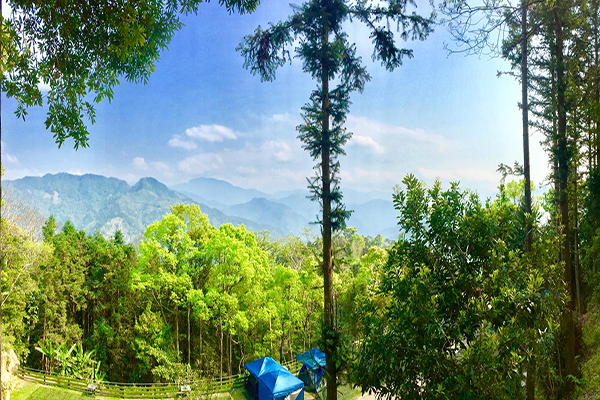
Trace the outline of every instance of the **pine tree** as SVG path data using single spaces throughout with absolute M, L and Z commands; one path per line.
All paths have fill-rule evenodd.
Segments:
M 327 358 L 327 398 L 333 400 L 337 398 L 337 369 L 340 362 L 337 352 L 339 335 L 334 313 L 332 231 L 343 228 L 350 213 L 343 205 L 340 186 L 338 157 L 344 154 L 343 146 L 352 136 L 344 127 L 350 104 L 350 94 L 355 91 L 361 92 L 370 77 L 356 52 L 356 46 L 348 41 L 348 37 L 341 26 L 345 21 L 356 19 L 369 27 L 374 46 L 373 59 L 380 60 L 383 66 L 390 71 L 401 65 L 404 57 L 413 57 L 412 50 L 397 47 L 392 26 L 396 26 L 402 39 L 424 40 L 432 30 L 432 19 L 408 12 L 408 5 L 417 7 L 414 2 L 403 0 L 389 0 L 373 5 L 365 1 L 353 2 L 342 0 L 309 0 L 302 5 L 293 7 L 293 13 L 288 20 L 274 24 L 265 30 L 258 27 L 253 35 L 248 35 L 239 49 L 245 59 L 245 67 L 265 81 L 274 80 L 276 69 L 291 60 L 290 48 L 297 39 L 300 45 L 294 50 L 303 62 L 303 68 L 317 83 L 317 88 L 312 92 L 309 102 L 302 108 L 304 123 L 297 128 L 303 147 L 317 163 L 315 167 L 316 175 L 308 181 L 312 199 L 321 203 L 322 214 L 319 219 L 322 229 L 323 244 L 322 259 L 324 282 L 324 321 L 323 336 L 324 348 Z

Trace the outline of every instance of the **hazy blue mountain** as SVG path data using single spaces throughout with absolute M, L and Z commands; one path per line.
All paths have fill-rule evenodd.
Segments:
M 169 211 L 170 206 L 177 203 L 195 203 L 190 198 L 169 188 L 154 178 L 143 178 L 131 187 L 124 181 L 118 179 L 89 174 L 80 176 L 61 173 L 56 175 L 48 174 L 42 177 L 28 177 L 13 181 L 2 181 L 3 186 L 11 187 L 13 191 L 33 205 L 46 217 L 53 214 L 60 225 L 69 220 L 78 228 L 90 233 L 98 231 L 107 236 L 112 236 L 118 229 L 122 231 L 126 240 L 133 243 L 139 242 L 147 225 L 160 218 Z M 207 214 L 212 224 L 216 226 L 229 222 L 235 225 L 242 223 L 250 230 L 260 231 L 264 229 L 275 230 L 273 226 L 236 216 L 228 216 L 221 211 L 199 203 L 203 212 Z
M 317 215 L 320 211 L 320 205 L 316 202 L 310 200 L 308 190 L 298 190 L 287 195 L 286 197 L 276 198 L 271 201 L 274 201 L 283 204 L 295 212 L 303 216 L 308 221 L 315 221 Z
M 373 200 L 386 200 L 391 202 L 392 198 L 392 192 L 387 193 L 382 191 L 371 191 L 365 192 L 347 188 L 342 188 L 341 192 L 342 191 L 344 202 L 348 204 L 361 204 L 369 202 Z
M 253 189 L 246 189 L 235 186 L 228 182 L 212 178 L 198 178 L 190 180 L 186 183 L 176 185 L 171 188 L 177 191 L 188 193 L 206 200 L 207 204 L 215 204 L 220 203 L 226 205 L 233 205 L 245 203 L 255 198 L 264 198 L 268 195 L 260 191 Z
M 397 221 L 397 213 L 393 206 L 392 201 L 384 200 L 372 200 L 362 204 L 348 204 L 346 208 L 353 211 L 347 225 L 356 227 L 358 232 L 364 235 L 373 236 L 380 234 L 391 239 L 397 239 L 399 230 L 396 225 Z
M 117 229 L 121 229 L 127 241 L 138 243 L 147 225 L 160 218 L 169 211 L 170 206 L 178 202 L 199 204 L 203 212 L 207 214 L 212 224 L 216 226 L 229 222 L 236 225 L 242 223 L 251 231 L 268 230 L 273 237 L 301 233 L 303 227 L 308 226 L 316 232 L 318 227 L 309 224 L 317 219 L 319 204 L 310 200 L 308 190 L 298 190 L 268 194 L 252 189 L 243 189 L 217 179 L 201 178 L 176 186 L 181 192 L 173 190 L 153 178 L 142 178 L 132 186 L 119 179 L 89 174 L 80 176 L 61 173 L 40 177 L 27 177 L 13 181 L 3 181 L 4 185 L 36 207 L 46 218 L 52 213 L 60 224 L 69 220 L 78 228 L 90 233 L 98 231 L 107 236 L 112 236 Z M 373 236 L 380 234 L 391 239 L 397 239 L 396 213 L 391 202 L 383 192 L 363 192 L 345 189 L 343 195 L 348 209 L 355 210 L 347 225 L 356 227 L 360 234 Z
M 298 234 L 302 228 L 317 220 L 317 216 L 320 212 L 319 204 L 310 200 L 308 189 L 284 191 L 266 194 L 257 190 L 240 188 L 225 181 L 211 178 L 198 178 L 183 184 L 177 185 L 172 188 L 195 200 L 220 210 L 226 214 L 239 216 L 263 223 L 267 223 L 273 226 L 272 235 L 277 236 L 291 232 Z M 388 238 L 397 239 L 397 233 L 395 213 L 391 199 L 391 192 L 374 191 L 364 192 L 343 187 L 342 191 L 347 208 L 356 210 L 347 225 L 356 227 L 359 233 L 366 235 L 374 236 L 381 234 Z M 309 226 L 313 229 L 318 229 L 313 225 Z
M 216 209 L 222 210 L 228 207 L 228 205 L 217 201 L 207 199 L 201 196 L 196 195 L 196 194 L 185 191 L 180 191 L 178 190 L 176 191 L 188 197 L 198 203 L 205 204 L 213 208 L 218 208 Z
M 229 215 L 247 218 L 255 221 L 267 223 L 277 228 L 277 231 L 270 233 L 274 236 L 286 235 L 291 232 L 296 233 L 300 233 L 303 227 L 308 225 L 308 220 L 290 208 L 286 205 L 271 201 L 264 198 L 255 198 L 250 201 L 245 203 L 227 207 L 223 211 Z

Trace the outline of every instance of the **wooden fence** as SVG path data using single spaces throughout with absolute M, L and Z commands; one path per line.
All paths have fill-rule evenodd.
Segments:
M 123 383 L 85 380 L 80 378 L 55 374 L 22 367 L 19 371 L 19 376 L 24 380 L 57 387 L 86 392 L 93 392 L 88 385 L 93 384 L 97 386 L 94 392 L 98 395 L 128 399 L 156 399 L 186 397 L 187 393 L 182 386 L 187 386 L 194 392 L 200 391 L 203 395 L 210 395 L 227 392 L 244 387 L 248 377 L 247 373 L 233 376 L 183 384 L 169 383 Z M 302 365 L 295 361 L 291 361 L 283 364 L 292 374 L 297 375 Z

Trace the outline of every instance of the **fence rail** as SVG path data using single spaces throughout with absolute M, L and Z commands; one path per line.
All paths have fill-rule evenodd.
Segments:
M 187 392 L 181 391 L 182 387 L 175 383 L 126 383 L 95 381 L 80 378 L 49 373 L 24 367 L 20 367 L 19 376 L 24 380 L 51 386 L 86 392 L 93 391 L 87 386 L 91 383 L 97 385 L 95 393 L 99 395 L 128 399 L 156 399 L 185 397 Z M 192 391 L 208 395 L 227 392 L 244 387 L 248 377 L 247 373 L 204 381 L 186 383 Z M 294 361 L 281 364 L 293 374 L 298 374 L 302 364 Z

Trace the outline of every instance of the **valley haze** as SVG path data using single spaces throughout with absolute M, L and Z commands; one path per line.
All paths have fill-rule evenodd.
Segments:
M 170 187 L 151 177 L 142 178 L 131 186 L 125 180 L 93 174 L 77 175 L 66 173 L 58 173 L 35 177 L 28 176 L 20 179 L 3 181 L 3 189 L 12 192 L 15 198 L 37 209 L 45 219 L 53 215 L 60 226 L 69 220 L 78 229 L 82 229 L 91 235 L 97 231 L 106 236 L 112 236 L 120 229 L 126 241 L 135 244 L 139 243 L 147 226 L 167 213 L 172 205 L 178 203 L 197 203 L 213 225 L 218 226 L 227 223 L 244 224 L 248 230 L 257 232 L 266 230 L 275 238 L 290 234 L 301 235 L 306 227 L 318 234 L 318 225 L 313 224 L 319 213 L 319 205 L 308 198 L 308 190 L 283 191 L 271 193 L 235 186 L 226 181 L 212 178 L 198 178 Z M 398 238 L 399 229 L 395 224 L 396 217 L 391 194 L 376 191 L 364 192 L 348 189 L 343 192 L 347 208 L 354 211 L 347 225 L 356 228 L 358 233 L 373 237 L 379 235 L 394 240 Z

